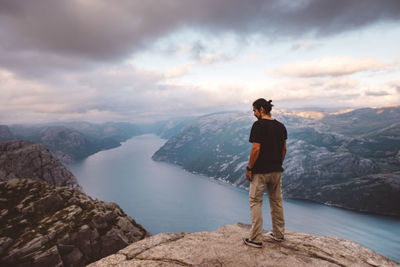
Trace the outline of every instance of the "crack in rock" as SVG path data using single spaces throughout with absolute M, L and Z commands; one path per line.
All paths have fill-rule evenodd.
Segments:
M 138 257 L 134 259 L 136 259 L 146 261 L 155 261 L 167 263 L 171 263 L 175 265 L 184 266 L 195 266 L 192 264 L 190 264 L 180 260 L 175 259 L 161 258 L 142 258 Z
M 148 239 L 141 240 L 126 248 L 119 251 L 118 254 L 122 254 L 122 255 L 126 256 L 127 260 L 131 260 L 136 258 L 139 255 L 153 248 L 163 244 L 174 242 L 185 237 L 185 233 L 176 234 L 170 233 L 163 233 L 158 235 L 147 238 Z

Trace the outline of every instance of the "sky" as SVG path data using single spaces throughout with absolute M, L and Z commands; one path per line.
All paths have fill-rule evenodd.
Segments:
M 337 110 L 351 108 L 392 106 L 400 104 L 400 0 L 263 0 L 148 0 L 144 1 L 132 0 L 0 0 L 0 123 L 5 124 L 82 120 L 99 123 L 109 121 L 144 122 L 230 110 L 252 110 L 251 103 L 259 97 L 273 100 L 274 108 L 286 110 L 315 109 Z

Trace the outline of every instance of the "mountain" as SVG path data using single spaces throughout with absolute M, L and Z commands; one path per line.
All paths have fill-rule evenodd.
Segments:
M 154 123 L 140 124 L 139 126 L 143 133 L 152 133 L 157 135 L 164 139 L 168 139 L 175 135 L 176 134 L 189 122 L 195 119 L 197 117 L 183 117 L 179 118 L 174 118 L 167 120 L 162 121 L 158 121 Z
M 9 126 L 4 125 L 0 125 L 0 142 L 3 141 L 5 141 L 14 140 L 14 136 L 13 135 L 8 127 Z
M 10 126 L 11 131 L 15 139 L 28 140 L 45 145 L 48 148 L 64 163 L 69 163 L 81 160 L 101 150 L 113 148 L 119 146 L 121 142 L 141 133 L 140 129 L 135 125 L 127 123 L 113 123 L 95 124 L 84 122 L 71 122 L 67 123 L 56 123 L 44 125 L 35 125 L 31 126 L 17 125 Z
M 66 123 L 63 123 L 59 126 L 64 126 L 78 131 L 82 133 L 86 136 L 92 138 L 100 140 L 105 139 L 113 140 L 119 142 L 125 141 L 134 136 L 142 134 L 140 127 L 134 124 L 121 122 L 110 122 L 99 124 L 90 123 L 86 122 L 70 122 Z
M 400 216 L 400 210 L 395 204 L 400 191 L 397 173 L 400 169 L 400 106 L 390 108 L 362 109 L 340 114 L 325 114 L 317 116 L 298 112 L 290 113 L 276 110 L 272 115 L 286 125 L 288 131 L 287 154 L 284 164 L 283 183 L 283 192 L 285 197 L 306 199 L 353 209 L 383 214 Z M 193 173 L 200 173 L 237 186 L 247 188 L 248 184 L 244 175 L 251 146 L 248 141 L 251 126 L 255 118 L 247 113 L 233 112 L 230 113 L 207 115 L 188 123 L 181 131 L 171 138 L 153 155 L 153 159 L 174 163 Z M 357 195 L 358 201 L 351 201 L 352 194 Z M 372 194 L 377 189 L 383 191 L 378 194 Z M 367 186 L 360 187 L 359 183 Z
M 323 186 L 319 189 L 319 193 L 313 197 L 313 200 L 335 206 L 362 211 L 373 211 L 377 213 L 377 211 L 382 214 L 399 216 L 400 212 L 400 206 L 397 204 L 400 203 L 400 172 L 395 173 L 377 174 L 372 174 L 351 179 L 346 182 Z
M 263 248 L 259 249 L 246 246 L 242 239 L 247 236 L 251 226 L 237 222 L 237 224 L 224 226 L 213 232 L 183 233 L 176 234 L 172 233 L 161 233 L 134 243 L 116 253 L 89 265 L 89 267 L 124 266 L 221 266 L 310 266 L 399 266 L 398 262 L 391 260 L 368 249 L 354 242 L 332 237 L 311 235 L 287 231 L 285 236 L 286 240 L 278 244 L 265 238 Z
M 46 182 L 27 179 L 14 179 L 0 183 L 0 266 L 83 266 L 116 252 L 134 242 L 142 239 L 150 235 L 144 228 L 123 212 L 117 204 L 94 200 L 76 188 L 56 187 Z
M 73 188 L 80 188 L 75 177 L 47 148 L 40 144 L 36 144 L 30 141 L 9 141 L 7 142 L 0 142 L 0 181 L 4 181 L 16 178 L 30 178 L 36 180 L 44 181 L 57 186 L 67 186 Z

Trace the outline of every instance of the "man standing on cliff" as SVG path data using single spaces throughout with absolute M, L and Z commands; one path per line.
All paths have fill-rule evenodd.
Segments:
M 287 132 L 285 126 L 278 121 L 272 118 L 270 113 L 272 108 L 271 100 L 267 101 L 261 97 L 253 103 L 253 111 L 258 120 L 253 125 L 251 131 L 249 140 L 252 144 L 250 155 L 249 163 L 247 167 L 246 179 L 250 181 L 250 186 L 249 197 L 252 225 L 249 238 L 244 238 L 244 243 L 247 245 L 260 248 L 262 247 L 262 234 L 263 228 L 262 207 L 263 195 L 265 188 L 267 188 L 269 200 L 272 223 L 272 231 L 267 234 L 268 237 L 279 242 L 284 240 L 284 219 L 282 197 L 282 190 L 281 175 L 283 171 L 282 164 L 286 154 L 286 146 Z

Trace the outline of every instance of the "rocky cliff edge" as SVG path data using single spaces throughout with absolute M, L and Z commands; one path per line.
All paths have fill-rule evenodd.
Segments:
M 56 187 L 45 182 L 26 179 L 14 179 L 4 182 L 0 182 L 0 266 L 83 266 L 116 252 L 134 242 L 142 239 L 150 235 L 144 228 L 123 212 L 117 204 L 94 200 L 76 188 Z
M 287 231 L 284 242 L 278 243 L 265 238 L 263 249 L 246 246 L 241 239 L 247 236 L 250 226 L 242 223 L 224 226 L 213 232 L 183 233 L 178 234 L 168 233 L 163 233 L 138 241 L 114 254 L 88 265 L 92 267 L 115 266 L 290 266 L 400 266 L 400 264 L 374 252 L 354 242 L 332 237 L 320 237 Z
M 73 188 L 80 188 L 76 178 L 47 148 L 40 144 L 36 144 L 30 141 L 19 140 L 17 141 L 0 142 L 0 181 L 5 181 L 16 178 L 28 178 L 30 179 L 44 181 L 57 186 L 67 186 Z

